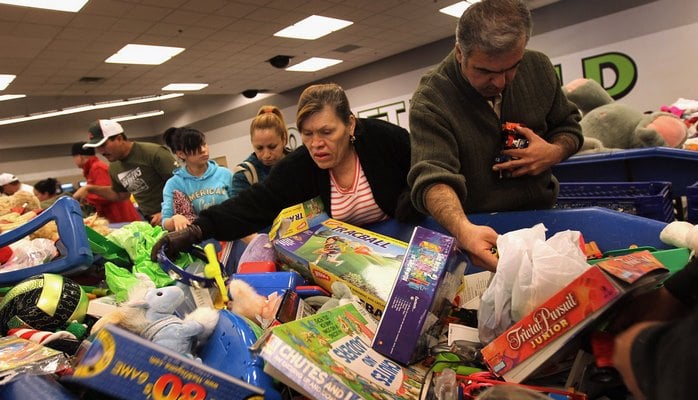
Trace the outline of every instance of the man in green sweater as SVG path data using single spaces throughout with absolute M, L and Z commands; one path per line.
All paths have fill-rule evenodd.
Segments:
M 89 127 L 89 141 L 82 147 L 95 148 L 109 161 L 109 174 L 112 182 L 111 186 L 87 185 L 81 188 L 73 194 L 74 199 L 81 200 L 86 197 L 88 193 L 96 194 L 110 201 L 122 201 L 128 199 L 133 195 L 144 218 L 154 226 L 161 226 L 161 205 L 163 198 L 163 190 L 165 183 L 172 175 L 177 163 L 172 154 L 166 147 L 153 143 L 129 141 L 119 123 L 111 120 L 98 120 Z
M 492 250 L 496 246 L 497 233 L 490 227 L 473 225 L 465 213 L 540 209 L 553 207 L 560 187 L 550 168 L 577 152 L 583 142 L 577 109 L 562 93 L 561 84 L 549 59 L 541 53 L 526 49 L 531 30 L 531 15 L 525 4 L 519 0 L 483 0 L 467 9 L 460 18 L 457 28 L 455 49 L 435 68 L 423 76 L 413 96 L 410 111 L 410 126 L 412 146 L 412 167 L 408 177 L 413 202 L 419 211 L 429 213 L 459 241 L 461 247 L 467 251 L 475 264 L 490 270 L 496 269 L 497 259 Z M 506 121 L 523 125 L 514 129 L 527 147 L 505 150 L 502 141 L 502 126 Z

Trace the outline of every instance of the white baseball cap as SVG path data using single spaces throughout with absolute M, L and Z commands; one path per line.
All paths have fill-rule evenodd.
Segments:
M 9 173 L 3 173 L 1 174 L 0 175 L 0 186 L 3 186 L 10 183 L 19 181 L 19 179 L 15 176 Z
M 88 129 L 89 133 L 89 139 L 87 143 L 82 146 L 85 148 L 93 147 L 94 148 L 102 146 L 108 138 L 118 135 L 124 132 L 122 126 L 116 121 L 105 119 L 100 119 L 91 124 Z

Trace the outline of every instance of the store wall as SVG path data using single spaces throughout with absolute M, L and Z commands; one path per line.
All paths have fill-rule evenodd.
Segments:
M 641 5 L 615 12 L 608 7 L 618 7 L 631 0 L 617 0 L 613 2 L 598 0 L 577 1 L 566 0 L 534 11 L 534 35 L 528 47 L 547 53 L 558 67 L 564 83 L 580 77 L 602 77 L 604 86 L 618 92 L 617 100 L 642 110 L 655 110 L 680 98 L 698 99 L 694 73 L 698 55 L 694 50 L 694 41 L 698 34 L 698 3 L 694 0 L 664 0 L 637 2 Z M 453 39 L 449 38 L 331 78 L 346 89 L 353 109 L 361 117 L 375 114 L 406 127 L 410 96 L 423 73 L 438 63 L 453 46 Z M 207 135 L 213 157 L 225 157 L 230 166 L 245 158 L 251 151 L 249 140 L 249 123 L 261 105 L 269 103 L 280 107 L 291 126 L 295 118 L 295 104 L 300 93 L 298 89 L 242 105 L 217 104 L 220 113 L 201 112 L 207 105 L 201 104 L 188 115 L 180 115 L 166 121 L 153 122 L 149 132 L 161 132 L 166 126 L 186 124 L 204 131 Z M 8 170 L 23 175 L 30 181 L 49 176 L 59 177 L 73 175 L 76 171 L 69 158 L 57 153 L 55 157 L 22 161 L 18 155 L 8 162 L 0 156 L 0 171 Z

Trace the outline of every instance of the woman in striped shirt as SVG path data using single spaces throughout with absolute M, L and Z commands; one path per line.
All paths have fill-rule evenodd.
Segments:
M 208 208 L 185 230 L 165 235 L 153 248 L 153 258 L 165 243 L 168 254 L 174 256 L 177 252 L 205 239 L 234 240 L 268 227 L 282 209 L 320 196 L 327 212 L 331 217 L 356 225 L 371 223 L 392 217 L 404 221 L 414 221 L 422 217 L 411 204 L 406 178 L 410 165 L 410 144 L 408 132 L 403 128 L 380 119 L 364 119 L 353 116 L 345 91 L 335 83 L 309 86 L 300 96 L 296 121 L 304 145 L 295 150 L 276 164 L 266 179 L 221 204 Z

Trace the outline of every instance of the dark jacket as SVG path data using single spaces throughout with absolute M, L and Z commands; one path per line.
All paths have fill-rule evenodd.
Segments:
M 235 197 L 202 212 L 194 223 L 200 226 L 205 239 L 212 237 L 218 240 L 235 240 L 268 227 L 282 209 L 320 196 L 330 217 L 330 184 L 329 171 L 320 169 L 314 161 L 305 146 L 301 146 L 278 162 L 265 180 L 252 186 Z M 406 177 L 410 167 L 410 145 L 408 132 L 403 128 L 379 119 L 357 119 L 354 147 L 377 204 L 388 216 L 404 221 L 410 221 L 419 218 L 420 214 L 415 210 L 410 201 Z
M 698 302 L 698 259 L 694 259 L 683 269 L 677 272 L 665 282 L 665 287 L 675 297 L 692 310 L 688 317 L 679 320 L 645 329 L 638 335 L 633 343 L 631 358 L 637 382 L 648 400 L 660 399 L 685 400 L 696 398 L 696 391 L 695 387 L 696 377 L 695 367 L 698 363 L 698 348 L 696 344 L 696 334 L 698 330 L 698 310 L 696 306 Z

